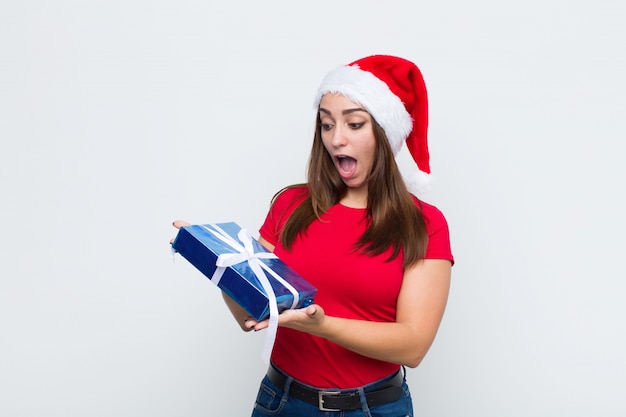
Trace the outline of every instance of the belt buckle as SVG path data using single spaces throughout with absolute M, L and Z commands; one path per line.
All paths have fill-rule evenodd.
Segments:
M 337 409 L 327 408 L 324 405 L 324 400 L 323 395 L 336 396 L 340 394 L 340 392 L 338 391 L 318 391 L 318 407 L 320 411 L 325 411 L 332 412 L 341 411 L 341 409 Z

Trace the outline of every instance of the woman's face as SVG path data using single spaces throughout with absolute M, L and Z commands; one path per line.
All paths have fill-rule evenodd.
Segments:
M 360 105 L 339 94 L 325 94 L 322 99 L 319 108 L 319 115 L 321 123 L 321 135 L 323 144 L 330 155 L 339 174 L 349 189 L 367 191 L 367 180 L 373 165 L 376 145 L 376 141 L 373 130 L 373 123 L 371 115 Z

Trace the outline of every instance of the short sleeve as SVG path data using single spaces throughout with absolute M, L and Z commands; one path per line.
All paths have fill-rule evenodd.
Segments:
M 434 206 L 421 202 L 421 207 L 427 226 L 429 238 L 425 259 L 443 259 L 451 261 L 454 265 L 454 259 L 451 248 L 450 235 L 448 223 L 442 212 Z

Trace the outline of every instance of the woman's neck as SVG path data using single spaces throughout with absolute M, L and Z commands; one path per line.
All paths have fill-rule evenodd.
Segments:
M 345 195 L 340 199 L 339 203 L 345 206 L 352 208 L 367 208 L 368 196 L 367 189 L 348 189 Z

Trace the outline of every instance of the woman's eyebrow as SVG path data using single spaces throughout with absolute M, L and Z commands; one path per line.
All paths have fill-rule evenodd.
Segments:
M 363 108 L 350 108 L 352 109 L 347 109 L 342 111 L 342 113 L 343 115 L 350 114 L 352 113 L 361 111 L 365 112 L 367 111 Z
M 319 108 L 319 112 L 324 113 L 330 116 L 331 114 L 331 112 L 326 109 L 325 109 L 321 107 Z
M 366 112 L 368 111 L 363 108 L 352 108 L 348 109 L 342 110 L 342 115 L 345 115 L 360 111 Z M 328 110 L 321 107 L 319 109 L 319 112 L 321 112 L 326 114 L 330 116 L 333 114 Z

